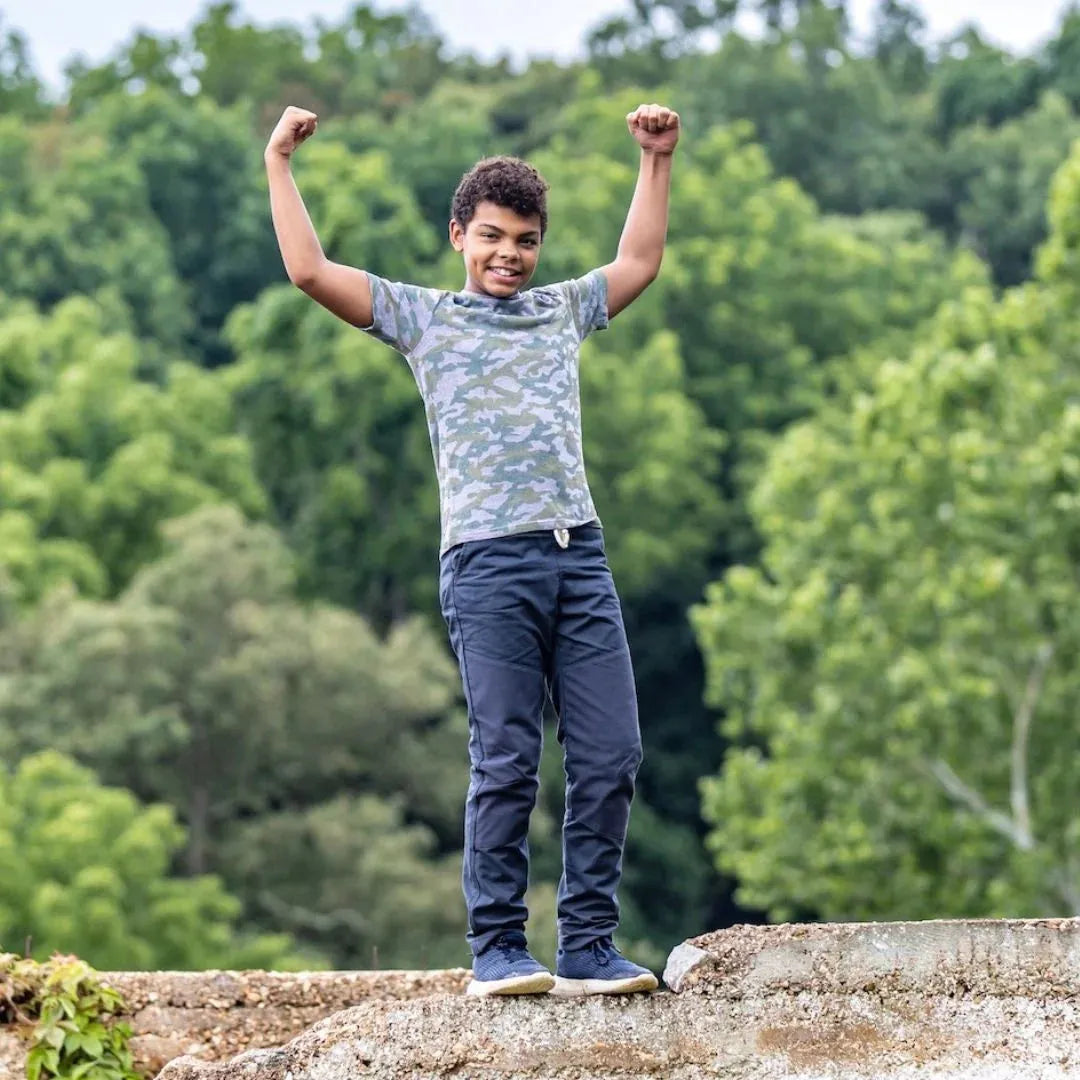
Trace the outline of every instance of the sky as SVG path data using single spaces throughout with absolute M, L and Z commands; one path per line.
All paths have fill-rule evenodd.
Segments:
M 93 61 L 102 61 L 137 28 L 174 33 L 183 32 L 207 6 L 204 0 L 127 0 L 0 0 L 0 28 L 17 28 L 28 38 L 36 70 L 52 88 L 59 87 L 64 60 L 80 52 Z M 420 4 L 452 47 L 490 57 L 508 53 L 519 61 L 529 54 L 568 58 L 580 53 L 586 32 L 597 23 L 628 8 L 627 0 L 544 0 L 540 3 L 511 0 L 421 0 Z M 922 0 L 932 37 L 942 38 L 967 22 L 975 21 L 987 38 L 1017 51 L 1026 51 L 1054 32 L 1070 0 Z M 347 0 L 239 0 L 240 11 L 261 25 L 282 21 L 308 23 L 314 16 L 337 22 L 353 5 Z M 857 30 L 866 29 L 877 0 L 848 0 Z M 382 0 L 375 5 L 382 10 L 401 8 L 401 0 Z

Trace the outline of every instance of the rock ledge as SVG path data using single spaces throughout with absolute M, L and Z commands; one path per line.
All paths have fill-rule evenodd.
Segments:
M 757 1080 L 1053 1080 L 1080 1077 L 1080 920 L 736 927 L 694 939 L 673 951 L 664 976 L 671 989 L 649 996 L 568 1001 L 546 997 L 489 1000 L 445 993 L 412 1000 L 370 1000 L 326 1019 L 279 1050 L 261 1050 L 218 1065 L 187 1058 L 170 1063 L 160 1080 L 586 1080 L 642 1078 Z

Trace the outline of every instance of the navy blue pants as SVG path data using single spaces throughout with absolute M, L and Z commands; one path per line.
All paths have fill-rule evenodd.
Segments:
M 469 716 L 471 770 L 465 817 L 463 885 L 468 918 L 467 938 L 474 954 L 481 952 L 504 930 L 524 930 L 527 914 L 524 898 L 528 880 L 527 826 L 537 795 L 544 703 L 549 692 L 558 715 L 557 737 L 564 750 L 567 801 L 562 835 L 563 873 L 558 892 L 559 946 L 573 950 L 616 931 L 619 915 L 617 890 L 635 780 L 642 756 L 634 680 L 620 605 L 606 558 L 601 527 L 589 524 L 572 529 L 565 550 L 550 530 L 459 544 L 440 559 L 440 598 L 452 645 L 460 665 Z

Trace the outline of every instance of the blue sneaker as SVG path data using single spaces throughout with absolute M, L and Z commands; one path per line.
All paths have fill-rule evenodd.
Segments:
M 508 931 L 500 935 L 494 943 L 473 959 L 473 978 L 467 987 L 466 994 L 472 996 L 541 994 L 549 991 L 556 984 L 552 974 L 528 953 L 525 935 L 516 931 Z
M 626 959 L 613 944 L 610 936 L 593 941 L 587 948 L 569 951 L 559 949 L 557 956 L 555 985 L 552 991 L 555 995 L 567 997 L 602 994 L 621 994 L 652 991 L 658 988 L 658 980 L 652 972 Z

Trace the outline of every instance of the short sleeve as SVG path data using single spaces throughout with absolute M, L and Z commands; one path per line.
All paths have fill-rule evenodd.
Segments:
M 437 290 L 386 280 L 367 271 L 372 295 L 373 321 L 371 326 L 361 328 L 367 333 L 405 355 L 409 354 L 417 345 L 430 324 L 443 293 Z
M 596 269 L 581 277 L 561 282 L 551 287 L 563 294 L 571 310 L 580 339 L 584 340 L 593 331 L 605 329 L 608 325 L 607 304 L 607 279 L 601 269 Z

